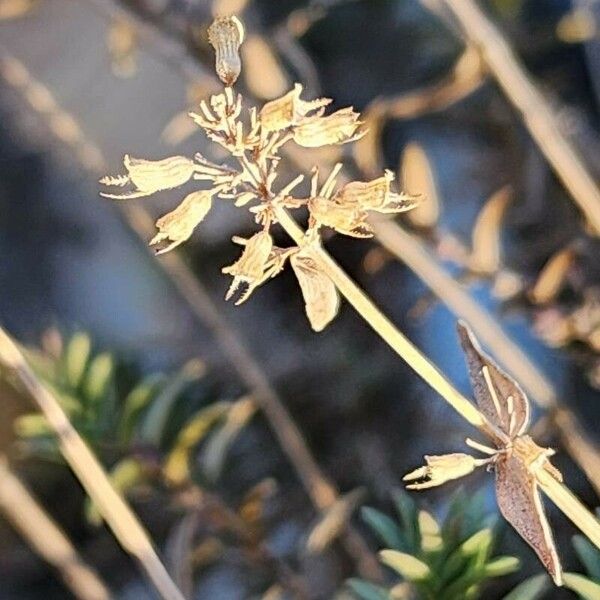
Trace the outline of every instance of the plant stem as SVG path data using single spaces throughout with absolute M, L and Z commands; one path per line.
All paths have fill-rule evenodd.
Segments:
M 448 11 L 459 24 L 468 42 L 478 48 L 487 66 L 509 100 L 521 115 L 524 124 L 561 181 L 586 218 L 594 235 L 600 235 L 600 191 L 588 169 L 573 145 L 559 127 L 559 121 L 548 103 L 514 53 L 510 45 L 498 29 L 484 14 L 473 0 L 433 0 L 434 5 L 440 5 Z M 420 0 L 427 6 L 432 0 Z
M 311 246 L 313 257 L 321 267 L 323 271 L 334 283 L 340 292 L 357 311 L 360 315 L 401 358 L 436 391 L 466 420 L 486 435 L 493 429 L 474 404 L 461 394 L 431 362 L 428 358 L 405 337 L 321 246 Z M 577 498 L 567 487 L 541 469 L 538 471 L 541 488 L 563 513 L 600 549 L 600 522 Z M 305 233 L 285 209 L 276 206 L 275 214 L 282 227 L 299 246 L 306 246 Z
M 598 494 L 600 494 L 600 450 L 585 432 L 574 413 L 560 401 L 552 384 L 522 350 L 509 338 L 491 315 L 454 279 L 446 271 L 426 249 L 420 240 L 391 219 L 378 219 L 371 221 L 378 242 L 414 272 L 446 305 L 455 315 L 467 321 L 482 342 L 487 345 L 494 355 L 524 387 L 539 406 L 547 411 L 552 424 L 556 429 L 563 447 L 584 472 Z
M 10 336 L 0 326 L 0 365 L 15 375 L 21 384 L 37 404 L 57 436 L 62 454 L 124 549 L 134 556 L 160 595 L 165 600 L 184 600 L 183 596 L 169 575 L 153 547 L 148 535 L 127 503 L 115 489 L 100 463 L 72 425 L 57 399 L 39 380 Z
M 40 505 L 10 468 L 5 457 L 0 455 L 0 508 L 7 519 L 36 552 L 47 562 L 58 570 L 65 584 L 76 598 L 83 600 L 109 600 L 112 595 L 94 570 L 85 563 L 64 533 Z

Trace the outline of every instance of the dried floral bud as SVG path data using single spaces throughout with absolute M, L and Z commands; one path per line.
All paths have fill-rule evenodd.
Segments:
M 360 115 L 350 107 L 339 110 L 328 116 L 323 116 L 317 115 L 303 119 L 294 129 L 294 141 L 298 144 L 304 147 L 318 147 L 333 144 L 342 144 L 354 141 L 362 137 L 367 131 L 357 131 L 362 123 L 359 119 Z
M 340 204 L 347 206 L 357 206 L 365 210 L 370 210 L 385 213 L 397 213 L 407 211 L 415 207 L 419 203 L 420 197 L 408 194 L 391 192 L 390 185 L 395 178 L 393 171 L 386 170 L 383 176 L 368 182 L 353 181 L 345 185 L 334 198 Z
M 291 256 L 290 262 L 299 283 L 305 303 L 305 310 L 312 327 L 317 332 L 322 331 L 335 317 L 339 309 L 339 296 L 335 285 L 327 275 L 323 273 L 314 259 L 308 254 L 305 249 Z
M 215 68 L 219 77 L 224 84 L 229 87 L 233 85 L 239 76 L 241 71 L 241 61 L 239 53 L 239 48 L 244 38 L 244 28 L 238 17 L 232 16 L 230 17 L 220 17 L 214 20 L 208 30 L 208 38 L 215 51 Z
M 368 215 L 367 212 L 359 208 L 351 206 L 344 206 L 338 203 L 334 200 L 319 196 L 310 198 L 307 204 L 312 218 L 318 225 L 330 227 L 343 234 L 359 238 L 367 238 L 372 237 L 373 233 L 371 226 L 366 221 Z
M 487 464 L 490 459 L 476 459 L 470 455 L 462 453 L 451 453 L 453 454 L 425 456 L 427 465 L 419 468 L 409 473 L 403 477 L 403 481 L 408 481 L 425 480 L 420 483 L 413 483 L 406 486 L 407 488 L 416 490 L 429 488 L 441 485 L 448 481 L 460 478 L 473 472 L 475 468 L 483 464 Z
M 242 256 L 233 265 L 223 268 L 221 272 L 233 276 L 233 281 L 226 295 L 226 300 L 229 300 L 236 292 L 243 283 L 246 287 L 236 304 L 238 305 L 246 301 L 255 288 L 265 281 L 265 274 L 269 265 L 269 260 L 273 247 L 273 241 L 268 231 L 261 231 L 247 240 L 236 238 L 233 240 L 245 246 Z
M 267 131 L 279 131 L 284 129 L 293 125 L 298 125 L 310 112 L 317 111 L 319 112 L 312 117 L 321 117 L 324 111 L 324 107 L 331 103 L 332 100 L 327 98 L 321 98 L 311 101 L 305 101 L 300 98 L 303 89 L 301 84 L 296 83 L 293 90 L 281 97 L 266 103 L 260 111 L 260 120 L 263 128 Z
M 150 245 L 156 245 L 166 240 L 170 240 L 170 244 L 156 253 L 161 254 L 171 250 L 185 241 L 192 235 L 194 229 L 205 217 L 211 208 L 213 192 L 204 190 L 190 193 L 181 203 L 176 209 L 166 214 L 157 220 L 156 225 L 159 231 L 154 238 L 150 241 Z
M 108 176 L 101 179 L 100 183 L 107 185 L 122 186 L 131 183 L 136 186 L 135 190 L 121 194 L 100 193 L 104 197 L 116 199 L 126 199 L 147 196 L 159 191 L 170 189 L 184 184 L 191 178 L 197 167 L 193 160 L 183 156 L 175 156 L 156 161 L 135 158 L 125 155 L 124 164 L 128 174 L 114 177 Z

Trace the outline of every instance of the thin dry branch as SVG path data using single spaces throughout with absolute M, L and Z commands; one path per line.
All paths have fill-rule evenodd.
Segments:
M 583 430 L 575 415 L 561 403 L 552 384 L 521 349 L 509 338 L 491 315 L 452 277 L 442 268 L 417 237 L 407 232 L 398 224 L 390 220 L 378 219 L 373 225 L 377 239 L 387 250 L 411 269 L 456 316 L 468 322 L 478 336 L 492 351 L 499 360 L 529 392 L 536 403 L 550 413 L 551 420 L 566 450 L 582 469 L 596 490 L 600 495 L 600 451 Z
M 28 543 L 34 551 L 59 572 L 64 583 L 76 598 L 83 600 L 109 600 L 111 593 L 93 568 L 86 564 L 66 535 L 46 512 L 10 468 L 5 457 L 0 455 L 0 509 L 6 518 Z
M 595 235 L 600 235 L 600 191 L 583 160 L 573 145 L 561 130 L 558 119 L 548 103 L 516 56 L 510 45 L 496 26 L 488 19 L 473 0 L 434 0 L 433 4 L 442 6 L 458 23 L 468 43 L 478 48 L 487 66 L 508 99 L 519 113 L 531 135 L 574 201 L 578 205 Z M 421 0 L 425 6 L 430 6 L 433 0 Z
M 40 381 L 26 361 L 16 344 L 4 330 L 0 327 L 0 365 L 15 377 L 39 408 L 57 437 L 61 452 L 82 485 L 99 510 L 105 520 L 124 549 L 137 559 L 141 567 L 160 595 L 165 600 L 184 600 L 183 596 L 171 579 L 155 550 L 148 535 L 129 506 L 114 488 L 105 471 L 87 445 L 74 428 L 56 398 Z

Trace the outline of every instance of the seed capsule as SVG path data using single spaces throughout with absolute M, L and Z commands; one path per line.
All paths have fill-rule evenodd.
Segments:
M 236 16 L 230 17 L 219 17 L 212 23 L 208 30 L 208 35 L 209 41 L 215 50 L 215 67 L 217 74 L 223 83 L 229 87 L 233 85 L 240 75 L 241 69 L 241 61 L 239 53 L 239 48 L 244 38 L 244 29 L 242 24 Z

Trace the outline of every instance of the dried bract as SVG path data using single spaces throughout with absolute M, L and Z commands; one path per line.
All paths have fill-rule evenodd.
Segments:
M 119 199 L 128 199 L 151 195 L 159 191 L 175 188 L 188 182 L 196 170 L 196 164 L 189 158 L 182 156 L 175 156 L 155 161 L 135 158 L 125 155 L 124 160 L 124 165 L 128 173 L 127 175 L 114 176 L 107 176 L 101 179 L 100 183 L 111 186 L 117 186 L 122 187 L 131 182 L 137 189 L 121 194 L 100 193 L 106 198 Z
M 344 206 L 355 206 L 365 210 L 369 210 L 384 213 L 398 213 L 407 211 L 417 206 L 420 201 L 420 196 L 391 192 L 390 185 L 395 177 L 392 171 L 386 170 L 383 176 L 368 182 L 353 181 L 345 185 L 335 196 L 335 201 Z
M 317 115 L 303 119 L 293 130 L 294 141 L 301 146 L 313 148 L 334 144 L 343 144 L 354 141 L 362 137 L 367 132 L 359 129 L 363 122 L 359 120 L 360 115 L 350 107 L 336 111 L 330 115 L 324 116 Z
M 161 254 L 171 250 L 185 241 L 191 236 L 195 228 L 205 217 L 211 208 L 213 191 L 197 191 L 189 194 L 176 209 L 166 214 L 157 220 L 156 225 L 159 231 L 154 238 L 150 241 L 150 245 L 157 245 L 168 239 L 171 242 L 166 247 L 159 250 L 156 254 Z
M 336 287 L 329 277 L 320 269 L 317 263 L 310 255 L 306 249 L 291 255 L 290 262 L 299 283 L 305 303 L 306 313 L 313 329 L 318 332 L 323 330 L 337 315 L 339 308 L 339 297 Z
M 324 107 L 331 103 L 331 99 L 325 98 L 321 98 L 310 101 L 305 101 L 300 98 L 303 89 L 301 84 L 296 83 L 293 90 L 292 90 L 280 98 L 267 102 L 262 108 L 260 112 L 260 119 L 263 129 L 267 131 L 279 131 L 298 124 L 311 112 L 318 111 L 313 117 L 319 117 L 323 115 L 324 111 Z
M 211 25 L 208 30 L 209 41 L 215 51 L 215 68 L 218 75 L 221 80 L 226 86 L 231 87 L 239 77 L 241 70 L 241 61 L 239 53 L 239 48 L 244 38 L 244 29 L 242 24 L 236 16 L 230 17 L 221 17 L 216 19 Z

